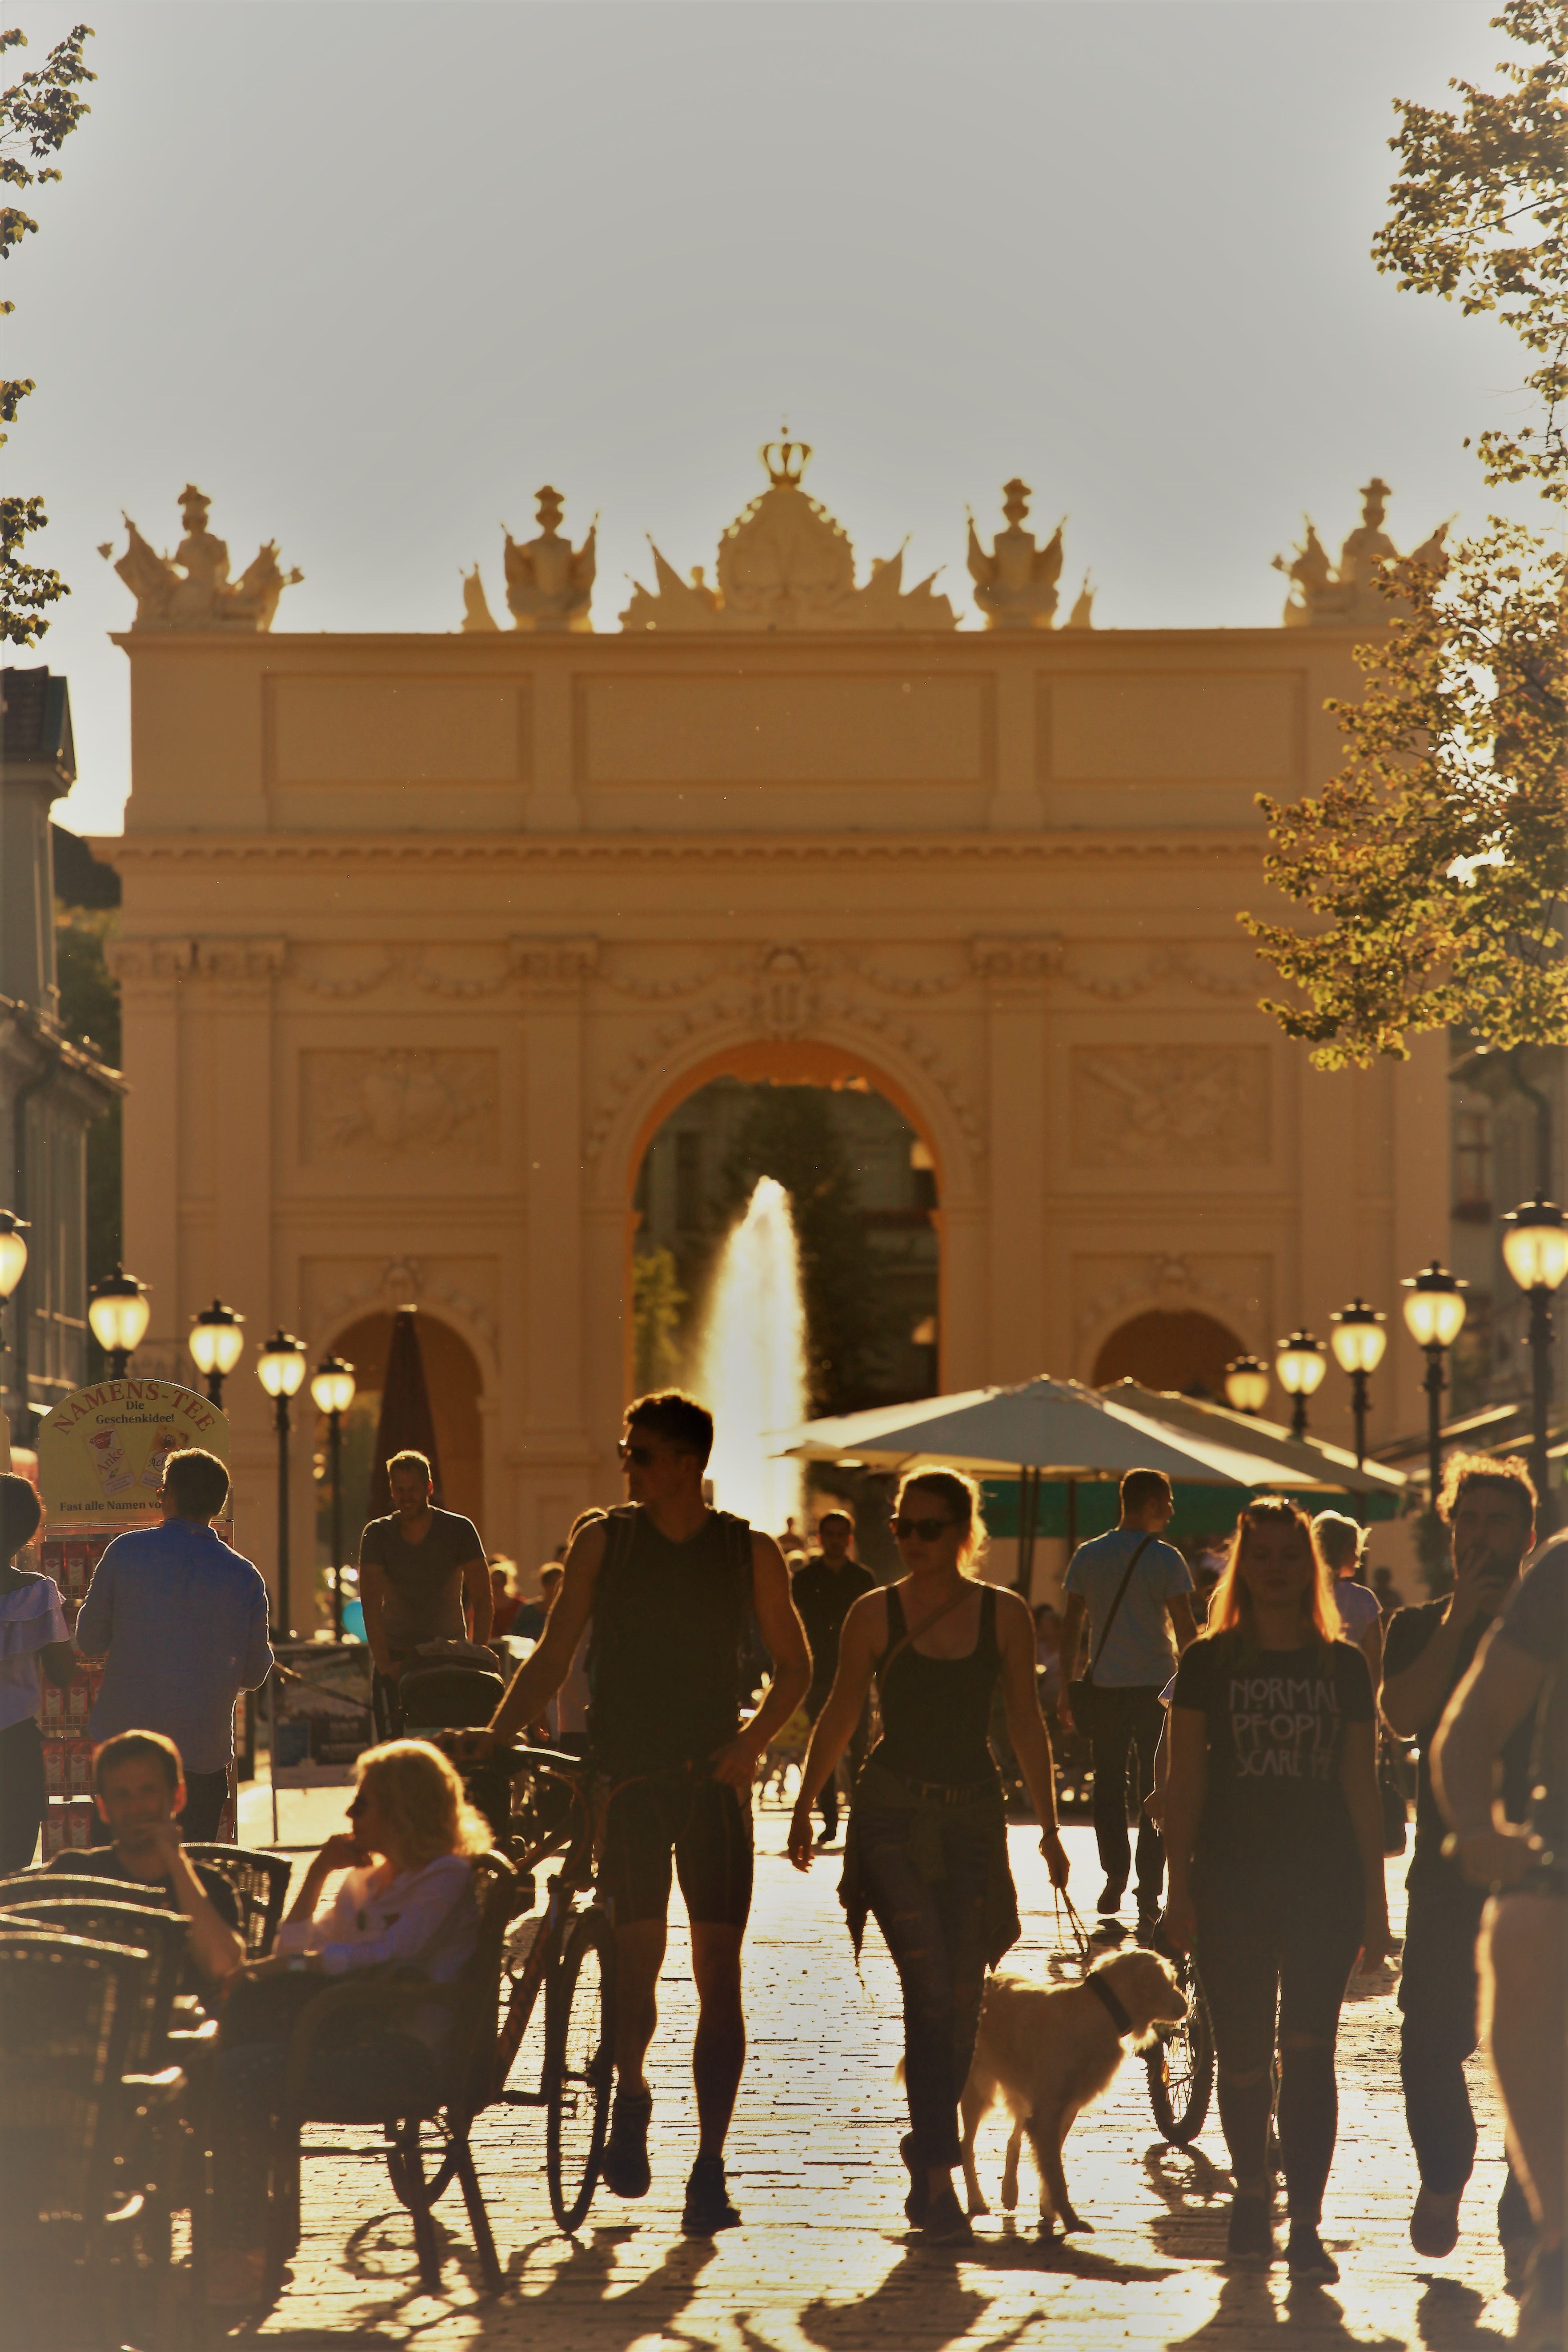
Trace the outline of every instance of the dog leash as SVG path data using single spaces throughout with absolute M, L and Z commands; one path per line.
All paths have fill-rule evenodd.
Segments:
M 1067 1937 L 1063 1928 L 1064 1912 L 1068 1929 L 1071 1937 L 1077 1959 L 1085 1969 L 1089 1965 L 1092 1948 L 1089 1937 L 1069 1894 L 1065 1887 L 1053 1885 L 1054 1911 L 1058 1949 L 1067 1949 Z

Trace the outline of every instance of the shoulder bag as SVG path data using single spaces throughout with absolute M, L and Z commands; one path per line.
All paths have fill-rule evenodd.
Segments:
M 1096 1693 L 1093 1675 L 1103 1652 L 1109 1635 L 1137 1566 L 1144 1552 L 1155 1538 L 1147 1533 L 1135 1548 L 1097 1643 L 1089 1664 L 1083 1675 L 1071 1681 L 1068 1686 L 1069 1706 L 1075 1727 L 1085 1737 L 1092 1738 L 1095 1727 L 1094 1711 Z

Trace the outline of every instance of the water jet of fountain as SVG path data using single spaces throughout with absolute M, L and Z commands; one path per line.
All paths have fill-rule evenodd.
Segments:
M 756 1185 L 743 1216 L 731 1231 L 719 1255 L 697 1354 L 697 1392 L 714 1412 L 717 1432 L 710 1468 L 717 1507 L 738 1513 L 763 1531 L 777 1534 L 802 1507 L 801 1471 L 798 1463 L 770 1458 L 771 1433 L 795 1425 L 806 1418 L 805 1331 L 798 1249 L 787 1192 L 774 1179 L 763 1176 Z

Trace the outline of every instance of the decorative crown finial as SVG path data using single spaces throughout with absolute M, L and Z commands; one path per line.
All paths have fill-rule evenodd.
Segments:
M 786 437 L 763 445 L 758 452 L 766 471 L 772 487 L 797 487 L 813 453 L 811 445 L 787 438 L 787 425 L 784 429 Z

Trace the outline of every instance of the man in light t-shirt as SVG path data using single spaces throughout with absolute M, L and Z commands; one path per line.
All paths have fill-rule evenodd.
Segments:
M 1073 1728 L 1068 1686 L 1079 1672 L 1080 1645 L 1087 1618 L 1094 1696 L 1091 1737 L 1094 1826 L 1106 1881 L 1097 1908 L 1107 1916 L 1119 1912 L 1133 1858 L 1127 1821 L 1129 1779 L 1133 1778 L 1139 1823 L 1136 1853 L 1136 1893 L 1139 1936 L 1150 1933 L 1159 1922 L 1164 1857 L 1160 1833 L 1144 1811 L 1164 1717 L 1159 1696 L 1195 1630 L 1190 1600 L 1194 1581 L 1182 1553 L 1159 1539 L 1173 1514 L 1173 1497 L 1168 1479 L 1159 1471 L 1134 1469 L 1121 1479 L 1118 1528 L 1079 1547 L 1068 1569 L 1061 1641 L 1063 1691 L 1058 1720 L 1068 1731 Z M 1118 1606 L 1117 1600 L 1135 1552 L 1138 1561 Z

